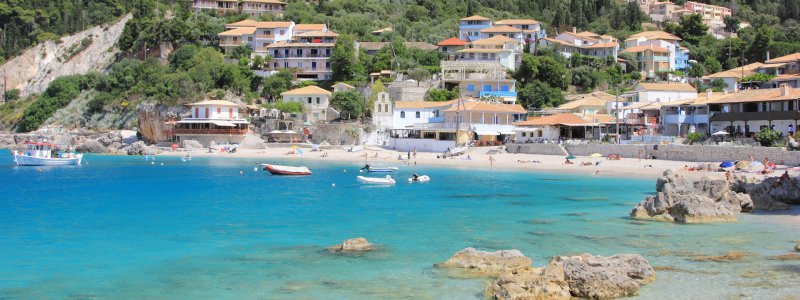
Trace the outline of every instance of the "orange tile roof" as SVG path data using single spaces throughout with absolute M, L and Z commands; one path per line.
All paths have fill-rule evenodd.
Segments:
M 482 16 L 476 15 L 474 15 L 472 16 L 460 19 L 460 21 L 490 21 L 491 19 Z
M 680 41 L 681 39 L 676 36 L 663 31 L 645 31 L 630 36 L 627 40 L 637 39 L 643 37 L 649 39 L 656 39 L 665 40 Z
M 768 89 L 757 89 L 745 90 L 734 93 L 729 93 L 725 96 L 708 102 L 710 104 L 743 103 L 748 102 L 762 102 L 778 101 L 800 99 L 800 88 L 789 88 L 787 96 L 781 96 L 783 87 Z
M 609 100 L 591 96 L 586 98 L 576 100 L 568 102 L 558 107 L 558 109 L 569 110 L 575 109 L 582 106 L 601 106 L 605 107 L 606 104 Z
M 461 40 L 455 37 L 453 37 L 442 41 L 437 44 L 439 46 L 464 46 L 466 45 L 466 41 Z
M 776 58 L 766 61 L 767 64 L 780 63 L 785 63 L 797 61 L 800 61 L 800 52 L 792 54 L 791 54 Z
M 752 75 L 755 71 L 757 69 L 763 66 L 764 64 L 758 62 L 750 64 L 744 66 L 731 69 L 704 76 L 702 79 L 727 78 L 738 78 L 738 79 L 742 78 L 742 72 L 746 76 Z
M 316 95 L 320 94 L 329 95 L 333 94 L 331 92 L 321 88 L 317 86 L 311 85 L 312 86 L 308 86 L 291 90 L 286 92 L 281 93 L 282 97 L 284 95 Z
M 488 28 L 480 30 L 480 32 L 487 33 L 507 33 L 511 32 L 515 33 L 523 31 L 522 30 L 518 28 L 513 27 L 506 25 L 503 25 L 499 26 L 495 26 Z
M 566 113 L 560 114 L 540 117 L 530 118 L 528 120 L 516 123 L 513 125 L 520 126 L 542 126 L 565 125 L 587 125 L 592 123 L 588 121 L 576 114 L 572 113 Z
M 648 45 L 643 45 L 641 46 L 636 46 L 627 48 L 621 51 L 621 53 L 634 53 L 643 52 L 649 50 L 651 50 L 655 52 L 669 52 L 669 50 L 665 48 L 656 46 Z
M 226 23 L 226 27 L 256 27 L 258 23 L 261 23 L 259 21 L 250 19 L 247 19 L 236 22 L 227 24 Z
M 332 31 L 309 31 L 307 32 L 300 33 L 295 35 L 295 37 L 337 37 L 340 35 Z
M 607 48 L 613 48 L 618 46 L 620 45 L 616 42 L 607 42 L 603 43 L 599 43 L 586 46 L 584 48 L 590 49 Z
M 447 101 L 395 101 L 395 108 L 404 109 L 422 109 L 440 107 L 445 107 L 453 105 L 457 100 L 451 100 Z
M 218 34 L 220 36 L 238 36 L 250 34 L 254 34 L 256 30 L 256 28 L 252 27 L 239 27 L 241 28 L 237 28 L 226 31 Z
M 324 24 L 296 24 L 294 28 L 295 31 L 321 31 L 326 29 L 328 25 Z
M 281 4 L 285 5 L 286 4 L 284 1 L 274 0 L 242 0 L 242 2 L 251 2 L 258 3 L 277 4 Z
M 291 26 L 293 22 L 257 22 L 259 23 L 255 26 L 258 28 L 287 28 Z
M 539 23 L 541 22 L 531 19 L 504 19 L 506 20 L 502 20 L 495 22 L 495 24 L 502 25 L 534 25 Z
M 456 52 L 461 53 L 498 53 L 506 51 L 512 51 L 510 50 L 487 48 L 484 49 L 480 48 L 467 48 L 469 49 L 464 49 L 456 51 Z
M 478 101 L 465 102 L 461 107 L 457 106 L 452 107 L 446 110 L 446 112 L 463 111 L 491 112 L 508 113 L 516 113 L 520 114 L 528 112 L 520 105 L 514 104 L 515 105 L 507 104 L 494 104 Z
M 517 40 L 501 35 L 496 35 L 496 36 L 489 38 L 478 40 L 471 43 L 471 44 L 476 45 L 500 45 L 511 42 L 515 43 L 518 41 Z

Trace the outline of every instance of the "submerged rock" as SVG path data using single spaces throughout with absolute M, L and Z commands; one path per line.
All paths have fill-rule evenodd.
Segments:
M 748 252 L 736 251 L 730 251 L 720 255 L 701 255 L 691 256 L 689 259 L 693 261 L 703 261 L 724 262 L 740 261 L 754 254 Z
M 508 272 L 487 286 L 484 294 L 495 299 L 569 299 L 573 297 L 578 297 L 599 299 L 638 295 L 640 286 L 655 281 L 655 271 L 644 258 L 637 254 L 622 254 L 609 257 L 594 256 L 590 254 L 583 254 L 579 256 L 563 256 L 553 257 L 545 268 Z
M 343 241 L 341 244 L 334 245 L 326 248 L 329 252 L 336 253 L 353 253 L 370 251 L 375 250 L 375 246 L 367 241 L 369 240 L 362 237 L 354 238 Z
M 442 263 L 435 265 L 438 267 L 463 269 L 471 273 L 482 275 L 498 275 L 504 272 L 510 271 L 523 270 L 531 268 L 532 260 L 517 249 L 496 251 L 492 252 L 476 250 L 475 248 L 469 247 L 456 252 L 450 259 Z
M 657 181 L 656 187 L 657 195 L 648 197 L 634 208 L 629 215 L 633 218 L 659 220 L 683 223 L 701 223 L 735 221 L 737 213 L 753 211 L 753 202 L 748 194 L 738 193 L 732 189 L 731 184 L 724 180 L 705 177 L 696 182 L 692 182 L 683 176 L 668 169 Z

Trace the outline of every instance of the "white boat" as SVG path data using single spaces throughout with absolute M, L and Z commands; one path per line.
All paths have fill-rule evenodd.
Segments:
M 469 147 L 463 146 L 465 147 L 458 147 L 450 149 L 449 154 L 449 155 L 453 156 L 457 156 L 465 153 L 468 148 Z
M 364 147 L 362 146 L 354 146 L 350 148 L 349 147 L 348 152 L 359 152 L 364 150 Z
M 15 150 L 13 154 L 15 164 L 19 166 L 53 166 L 76 165 L 80 165 L 83 154 L 63 154 L 53 155 L 52 151 L 56 149 L 57 145 L 51 143 L 41 142 L 26 142 L 25 144 L 28 150 L 23 153 L 19 153 Z
M 267 171 L 274 175 L 311 175 L 312 173 L 309 168 L 304 166 L 298 167 L 278 165 L 262 164 L 262 168 Z
M 192 157 L 188 154 L 186 154 L 186 155 L 182 157 L 182 161 L 184 162 L 191 161 L 192 159 Z
M 384 178 L 367 177 L 361 176 L 357 176 L 357 180 L 363 183 L 372 184 L 378 184 L 391 185 L 396 183 L 396 181 L 389 175 L 388 175 Z
M 368 172 L 375 173 L 390 173 L 400 169 L 396 167 L 373 167 L 369 166 L 371 167 L 366 168 Z
M 420 176 L 412 177 L 408 179 L 409 183 L 420 182 L 428 182 L 430 181 L 430 177 L 426 175 L 418 175 Z

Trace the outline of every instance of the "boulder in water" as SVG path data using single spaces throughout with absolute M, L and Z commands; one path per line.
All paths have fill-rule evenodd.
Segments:
M 334 253 L 344 253 L 363 252 L 375 250 L 375 246 L 366 239 L 362 237 L 357 237 L 359 238 L 354 238 L 343 241 L 341 244 L 334 245 L 327 248 L 328 251 Z
M 134 143 L 129 146 L 124 148 L 125 152 L 129 155 L 145 155 L 156 154 L 156 149 L 152 148 L 148 146 L 142 141 L 139 141 Z
M 799 251 L 800 253 L 800 243 L 797 243 L 794 247 L 795 251 Z
M 576 297 L 598 299 L 638 295 L 641 286 L 655 280 L 655 271 L 645 259 L 637 254 L 621 254 L 608 257 L 594 256 L 590 254 L 583 254 L 579 256 L 563 256 L 553 257 L 545 268 L 506 273 L 489 285 L 485 291 L 486 295 L 498 299 L 569 299 Z
M 477 250 L 471 246 L 455 253 L 452 257 L 443 263 L 437 264 L 438 267 L 453 268 L 460 268 L 472 273 L 483 275 L 498 275 L 504 272 L 511 271 L 523 270 L 531 268 L 532 260 L 516 249 L 510 250 L 503 250 L 491 252 Z
M 648 197 L 640 203 L 631 211 L 630 216 L 634 218 L 660 220 L 683 223 L 702 223 L 726 221 L 735 221 L 737 213 L 744 212 L 749 212 L 753 210 L 753 202 L 748 194 L 736 192 L 731 184 L 725 180 L 705 177 L 693 183 L 680 174 L 668 170 L 657 181 L 656 187 L 657 195 Z

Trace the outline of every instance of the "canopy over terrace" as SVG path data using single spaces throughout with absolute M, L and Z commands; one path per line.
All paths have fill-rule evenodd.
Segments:
M 518 128 L 513 131 L 517 132 L 517 142 L 530 142 L 542 140 L 573 139 L 597 139 L 601 138 L 603 133 L 608 133 L 606 129 L 607 124 L 614 121 L 613 116 L 597 114 L 598 115 L 580 115 L 572 113 L 566 113 L 547 116 L 532 118 L 526 121 L 515 123 Z

